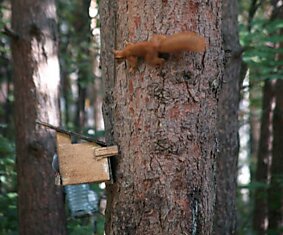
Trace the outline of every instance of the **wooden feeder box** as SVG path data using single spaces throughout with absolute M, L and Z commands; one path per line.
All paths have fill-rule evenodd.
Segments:
M 59 173 L 54 181 L 58 185 L 67 185 L 98 182 L 112 181 L 112 177 L 109 157 L 113 156 L 118 154 L 118 149 L 117 145 L 106 147 L 103 142 L 95 141 L 85 136 L 72 132 L 67 131 L 53 126 L 45 123 L 37 122 L 43 125 L 56 130 L 57 148 L 57 152 L 59 164 Z M 79 138 L 88 141 L 86 142 L 72 144 L 72 136 L 75 136 Z

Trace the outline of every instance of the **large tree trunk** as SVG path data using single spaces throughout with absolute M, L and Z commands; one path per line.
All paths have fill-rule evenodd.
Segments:
M 36 119 L 47 122 L 55 125 L 59 125 L 58 91 L 59 89 L 59 65 L 57 56 L 58 42 L 56 30 L 56 12 L 55 1 L 51 0 L 44 0 L 40 1 L 28 0 L 23 1 L 15 0 L 12 3 L 12 28 L 19 37 L 14 39 L 12 45 L 12 51 L 14 70 L 15 99 L 16 145 L 17 159 L 18 193 L 19 233 L 23 235 L 54 234 L 66 234 L 62 190 L 54 185 L 54 174 L 51 167 L 52 157 L 55 152 L 55 142 L 53 134 L 51 131 L 43 127 L 36 125 Z
M 218 115 L 219 151 L 217 159 L 217 173 L 216 177 L 217 181 L 216 210 L 216 214 L 214 223 L 214 234 L 217 235 L 231 235 L 236 233 L 236 199 L 237 177 L 237 163 L 239 146 L 238 137 L 238 114 L 240 78 L 241 54 L 241 49 L 239 44 L 239 40 L 237 22 L 238 11 L 237 0 L 227 0 L 223 2 L 223 14 L 222 31 L 224 44 L 226 63 L 225 62 L 224 81 L 222 90 L 220 94 L 218 106 Z
M 221 28 L 221 1 L 213 1 L 206 4 L 201 1 L 166 1 L 144 2 L 134 0 L 126 2 L 122 1 L 101 1 L 102 51 L 102 66 L 106 87 L 106 93 L 104 110 L 108 141 L 118 143 L 121 153 L 114 164 L 115 184 L 107 186 L 108 194 L 108 200 L 106 220 L 106 234 L 212 234 L 213 227 L 215 196 L 215 160 L 217 148 L 217 108 L 218 90 L 222 83 L 223 71 L 223 58 Z M 132 42 L 146 40 L 155 33 L 171 34 L 185 30 L 196 31 L 205 37 L 209 45 L 208 50 L 204 53 L 183 53 L 171 56 L 164 66 L 160 68 L 151 67 L 142 63 L 134 74 L 130 74 L 126 68 L 124 62 L 113 64 L 114 39 L 118 49 L 123 48 L 125 40 Z

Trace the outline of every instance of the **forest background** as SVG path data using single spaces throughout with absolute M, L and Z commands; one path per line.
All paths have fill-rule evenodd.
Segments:
M 275 11 L 275 2 L 251 0 L 249 1 L 239 1 L 239 9 L 238 22 L 240 41 L 242 47 L 241 94 L 239 118 L 240 122 L 239 130 L 240 148 L 238 163 L 238 180 L 237 203 L 238 219 L 237 234 L 255 234 L 259 227 L 260 216 L 265 217 L 269 207 L 274 207 L 268 193 L 273 184 L 271 162 L 272 150 L 270 144 L 273 137 L 272 126 L 282 130 L 282 123 L 277 123 L 272 119 L 274 111 L 274 99 L 281 94 L 278 87 L 282 87 L 283 65 L 282 55 L 283 49 L 283 16 Z M 60 73 L 61 77 L 60 101 L 61 123 L 64 128 L 78 132 L 98 138 L 104 138 L 104 124 L 101 110 L 104 90 L 100 69 L 100 25 L 99 14 L 96 1 L 66 1 L 58 0 L 57 5 L 57 13 L 58 17 Z M 11 40 L 11 6 L 10 1 L 2 0 L 0 4 L 1 9 L 0 32 L 0 234 L 18 234 L 17 211 L 17 197 L 15 137 L 16 126 L 14 120 L 15 107 L 14 102 L 14 82 L 12 78 L 13 66 L 10 46 Z M 66 205 L 67 225 L 68 234 L 91 234 L 93 230 L 93 221 L 98 220 L 96 234 L 103 234 L 103 227 L 104 219 L 101 213 L 85 218 L 73 218 L 69 212 L 68 205 Z M 97 185 L 90 185 L 101 197 L 105 192 Z M 283 172 L 283 160 L 278 159 L 276 172 Z M 282 188 L 282 178 L 278 178 L 275 183 Z M 273 233 L 279 234 L 280 230 Z

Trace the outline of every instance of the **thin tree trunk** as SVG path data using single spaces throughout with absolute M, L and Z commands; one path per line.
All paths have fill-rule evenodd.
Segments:
M 71 90 L 70 79 L 68 73 L 63 71 L 61 74 L 61 80 L 62 94 L 64 101 L 64 110 L 63 115 L 64 113 L 63 123 L 67 125 L 67 126 L 70 124 L 71 120 L 70 115 L 70 111 L 71 95 L 72 91 Z
M 274 110 L 273 125 L 273 137 L 274 135 L 273 144 L 272 154 L 271 175 L 270 184 L 268 192 L 268 231 L 276 231 L 279 235 L 283 228 L 283 186 L 282 182 L 283 176 L 283 160 L 282 156 L 283 150 L 283 115 L 283 92 L 282 94 L 283 86 L 283 81 L 279 79 L 276 82 L 276 89 L 275 93 L 276 101 L 276 105 Z
M 101 77 L 96 77 L 94 83 L 93 89 L 94 97 L 94 105 L 93 103 L 94 113 L 95 131 L 99 132 L 104 130 L 104 126 L 102 110 L 103 96 L 102 97 L 103 92 L 102 92 L 104 89 L 102 84 Z
M 80 76 L 83 76 L 81 72 L 79 73 L 79 77 L 77 81 L 78 95 L 77 101 L 76 104 L 76 109 L 75 124 L 75 128 L 77 132 L 81 132 L 84 127 L 84 126 L 86 119 L 85 107 L 86 93 L 86 87 L 83 87 L 85 86 L 81 84 L 84 84 L 83 78 Z
M 42 234 L 51 235 L 66 234 L 64 211 L 63 196 L 61 188 L 56 187 L 54 183 L 54 174 L 51 167 L 52 158 L 55 152 L 55 140 L 52 131 L 41 126 L 36 125 L 36 120 L 47 122 L 57 126 L 59 122 L 58 93 L 59 89 L 59 65 L 57 56 L 58 42 L 56 28 L 56 10 L 55 1 L 51 0 L 44 0 L 40 1 L 28 0 L 23 1 L 15 0 L 12 3 L 12 27 L 19 38 L 15 37 L 12 43 L 12 51 L 14 71 L 15 97 L 16 148 L 17 162 L 18 202 L 19 224 L 19 233 L 22 235 L 35 235 Z
M 177 234 L 212 234 L 213 227 L 215 196 L 215 161 L 217 145 L 217 99 L 223 76 L 223 57 L 221 31 L 221 1 L 214 1 L 204 5 L 202 1 L 176 1 L 144 2 L 134 0 L 126 2 L 101 1 L 102 51 L 102 66 L 106 87 L 106 91 L 104 111 L 108 141 L 118 144 L 121 153 L 114 164 L 115 184 L 107 186 L 108 196 L 106 218 L 106 234 Z M 114 39 L 118 40 L 116 48 L 121 49 L 124 45 L 124 41 L 134 42 L 146 40 L 155 33 L 171 34 L 186 30 L 191 30 L 203 34 L 209 44 L 208 50 L 204 53 L 183 53 L 172 55 L 163 67 L 159 68 L 152 67 L 141 63 L 135 73 L 129 74 L 124 62 L 114 65 L 113 59 Z
M 258 184 L 258 188 L 255 190 L 254 197 L 253 223 L 253 227 L 254 231 L 256 231 L 258 235 L 265 235 L 268 223 L 267 212 L 267 188 L 269 184 L 270 174 L 270 170 L 272 154 L 272 140 L 273 136 L 272 129 L 273 109 L 274 103 L 274 94 L 273 81 L 265 81 L 263 90 L 262 107 L 262 112 L 260 134 L 260 139 L 258 152 L 257 157 L 257 162 L 254 182 Z
M 77 46 L 78 52 L 77 58 L 78 72 L 78 78 L 77 82 L 78 94 L 76 108 L 75 127 L 77 131 L 81 131 L 84 127 L 86 123 L 86 115 L 85 104 L 87 93 L 88 80 L 92 73 L 91 68 L 91 60 L 88 60 L 90 52 L 89 53 L 89 48 L 91 40 L 90 19 L 89 14 L 88 15 L 90 4 L 90 0 L 85 1 L 77 0 L 76 5 L 77 8 L 75 12 L 75 16 L 74 29 L 76 30 L 78 39 L 84 38 L 84 43 L 80 43 L 80 41 L 75 42 L 78 44 L 72 46 Z
M 224 75 L 224 83 L 220 95 L 218 105 L 218 119 L 219 151 L 217 159 L 217 176 L 216 174 L 217 184 L 216 207 L 217 208 L 214 223 L 214 234 L 217 235 L 231 235 L 236 233 L 236 199 L 237 177 L 237 165 L 239 145 L 238 136 L 238 109 L 240 97 L 239 89 L 240 85 L 241 49 L 239 43 L 238 29 L 237 24 L 238 8 L 236 0 L 227 0 L 222 3 L 223 15 L 222 30 L 226 60 Z
M 91 53 L 92 61 L 92 69 L 94 76 L 94 83 L 92 88 L 90 92 L 92 92 L 93 96 L 93 113 L 94 127 L 97 135 L 101 135 L 104 131 L 104 123 L 102 110 L 103 98 L 104 90 L 103 81 L 101 76 L 100 53 L 100 26 L 98 26 L 99 20 L 99 15 L 97 15 L 92 18 L 92 29 L 93 33 L 92 44 L 92 49 Z M 93 9 L 98 10 L 98 3 L 96 0 L 92 0 L 91 2 Z M 99 29 L 99 34 L 98 32 Z
M 283 90 L 283 80 L 277 78 L 275 88 L 275 107 L 273 117 L 273 137 L 272 154 L 271 175 L 270 184 L 268 192 L 268 231 L 273 232 L 276 234 L 281 234 L 283 230 L 283 185 L 282 181 L 283 177 L 283 140 Z M 283 7 L 280 0 L 273 0 L 272 2 L 273 8 L 272 19 L 279 20 L 283 20 Z M 281 52 L 276 55 L 276 60 L 281 61 L 283 60 L 283 53 Z M 283 50 L 283 42 L 279 42 L 279 48 Z M 283 35 L 283 31 L 281 28 L 280 33 L 281 37 Z M 277 68 L 282 70 L 282 65 Z
M 260 129 L 261 125 L 260 121 L 260 117 L 258 114 L 258 106 L 255 101 L 260 100 L 260 96 L 262 92 L 261 90 L 252 85 L 256 83 L 257 82 L 250 82 L 252 88 L 249 91 L 249 110 L 250 108 L 249 114 L 250 134 L 250 142 L 249 140 L 250 146 L 250 160 L 252 163 L 256 162 L 257 155 L 259 147 L 260 135 Z M 250 164 L 251 183 L 252 181 L 253 183 L 255 176 L 255 169 L 254 164 Z M 254 192 L 249 192 L 252 193 Z

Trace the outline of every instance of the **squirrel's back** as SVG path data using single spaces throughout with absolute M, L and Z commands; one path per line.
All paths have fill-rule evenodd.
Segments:
M 206 45 L 205 38 L 193 32 L 182 32 L 169 36 L 168 36 L 161 38 L 159 46 L 159 52 L 168 53 L 186 51 L 197 52 L 201 52 L 205 51 L 206 47 Z

